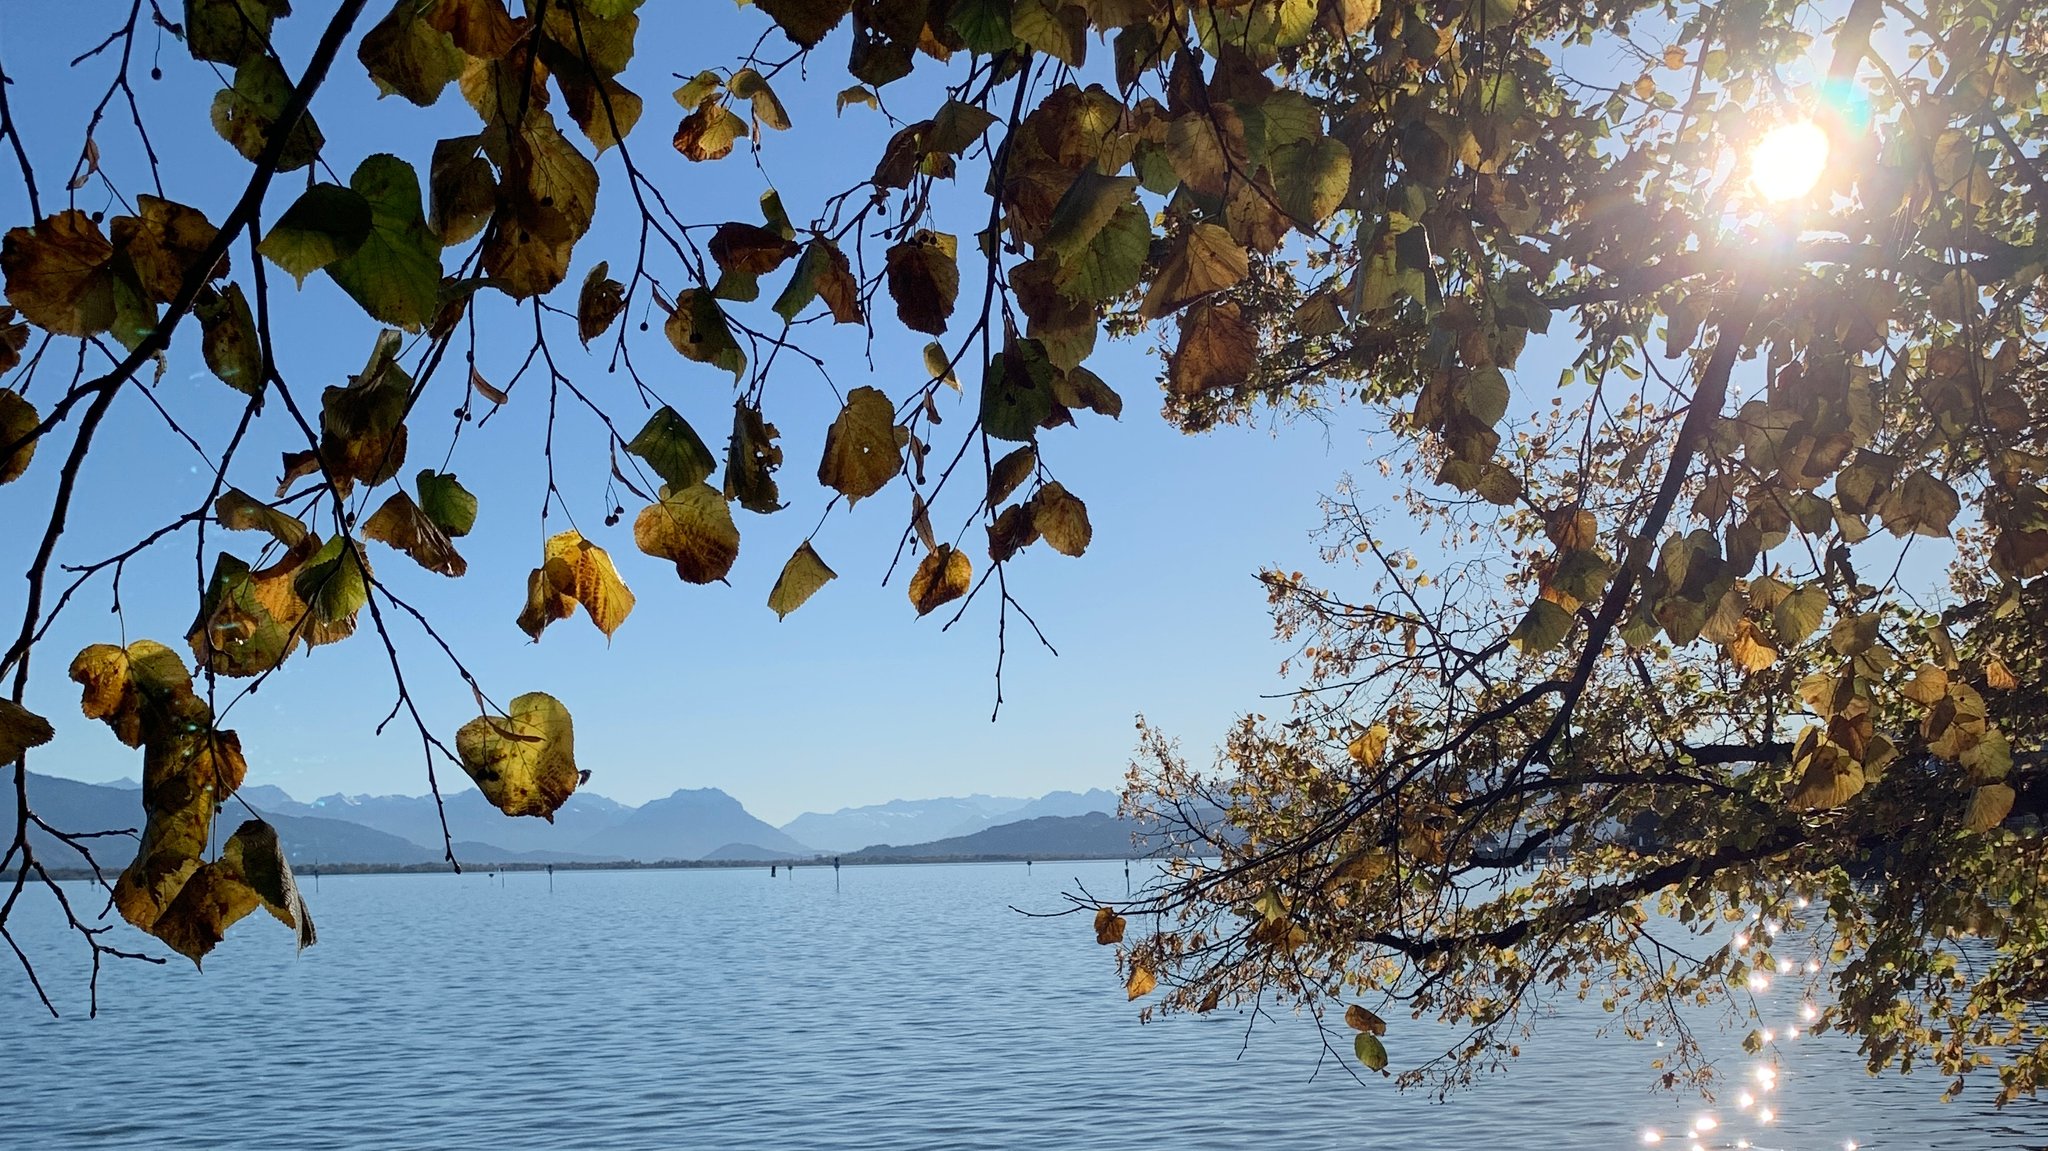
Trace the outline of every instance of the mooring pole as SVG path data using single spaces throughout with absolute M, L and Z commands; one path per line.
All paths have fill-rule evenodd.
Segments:
M 554 889 L 554 885 L 553 880 L 554 876 L 553 865 L 550 863 L 546 865 L 546 869 L 549 880 L 549 890 L 551 894 Z
M 835 856 L 833 863 L 835 879 L 835 892 L 840 891 L 840 857 Z

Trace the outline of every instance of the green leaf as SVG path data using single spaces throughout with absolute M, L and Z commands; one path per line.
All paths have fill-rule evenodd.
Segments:
M 1054 369 L 1040 340 L 1018 339 L 1010 342 L 992 361 L 983 382 L 980 411 L 983 430 L 992 437 L 1017 442 L 1034 440 L 1039 424 L 1051 414 L 1053 402 L 1052 385 Z
M 1557 647 L 1570 632 L 1574 617 L 1559 605 L 1549 600 L 1539 599 L 1532 606 L 1510 636 L 1510 641 L 1523 655 L 1534 655 L 1547 652 Z
M 768 605 L 781 619 L 796 610 L 828 582 L 836 577 L 836 573 L 826 565 L 809 542 L 805 540 L 786 563 L 769 594 Z
M 854 278 L 848 258 L 832 241 L 817 237 L 806 244 L 799 257 L 789 282 L 773 304 L 773 310 L 787 322 L 795 322 L 812 301 L 822 297 L 833 314 L 835 323 L 860 323 L 862 319 L 858 282 Z
M 456 736 L 456 750 L 463 767 L 489 801 L 509 816 L 535 815 L 549 820 L 575 789 L 581 778 L 574 762 L 572 720 L 566 708 L 555 698 L 539 691 L 514 697 L 504 717 L 480 716 L 463 725 Z
M 299 570 L 293 580 L 293 590 L 310 608 L 303 634 L 309 646 L 338 641 L 353 633 L 359 611 L 369 602 L 368 569 L 357 547 L 341 536 L 325 543 Z
M 461 538 L 473 528 L 478 512 L 478 502 L 475 496 L 460 484 L 454 474 L 422 470 L 416 477 L 420 506 L 429 519 L 451 538 Z
M 1012 29 L 1013 0 L 957 0 L 950 9 L 949 26 L 960 38 L 965 47 L 973 53 L 991 54 L 1015 47 L 1017 41 Z
M 195 59 L 231 65 L 238 64 L 250 55 L 262 52 L 268 42 L 274 19 L 291 14 L 289 0 L 185 0 L 183 25 L 188 49 Z
M 322 182 L 309 188 L 274 222 L 258 246 L 259 252 L 295 278 L 302 287 L 306 276 L 358 251 L 370 234 L 374 222 L 370 203 L 353 189 Z
M 41 422 L 40 414 L 34 405 L 19 394 L 9 389 L 0 388 L 0 444 L 7 444 L 30 434 Z M 0 461 L 0 484 L 11 483 L 23 475 L 33 458 L 39 440 L 31 439 Z
M 1080 67 L 1085 61 L 1089 18 L 1086 10 L 1065 0 L 1014 0 L 1011 30 L 1018 40 L 1071 66 Z
M 1921 468 L 1908 477 L 1881 501 L 1880 512 L 1884 526 L 1896 536 L 1919 535 L 1945 537 L 1950 534 L 1950 526 L 1960 511 L 1960 500 L 1953 487 Z
M 1505 415 L 1510 399 L 1509 386 L 1503 373 L 1496 367 L 1489 366 L 1469 372 L 1460 378 L 1457 385 L 1457 393 L 1460 403 L 1471 416 L 1484 425 L 1493 426 Z
M 716 459 L 688 422 L 671 407 L 664 405 L 653 414 L 635 437 L 626 444 L 626 450 L 642 459 L 672 488 L 684 488 L 704 482 L 716 468 Z
M 1304 232 L 1333 214 L 1349 192 L 1351 164 L 1350 151 L 1338 140 L 1326 136 L 1290 144 L 1272 151 L 1268 163 L 1274 177 L 1276 196 L 1280 206 Z
M 1137 204 L 1127 203 L 1119 206 L 1114 214 L 1086 246 L 1069 258 L 1063 258 L 1053 276 L 1053 283 L 1071 300 L 1090 304 L 1105 302 L 1133 290 L 1140 282 L 1152 239 L 1148 214 Z
M 1379 1037 L 1368 1031 L 1361 1031 L 1354 1038 L 1354 1051 L 1359 1061 L 1371 1070 L 1383 1073 L 1388 1065 L 1389 1059 L 1385 1046 Z
M 1075 178 L 1057 204 L 1045 233 L 1038 245 L 1040 253 L 1052 253 L 1063 263 L 1071 260 L 1088 246 L 1124 207 L 1136 207 L 1134 195 L 1139 183 L 1137 177 L 1103 176 L 1091 167 Z
M 411 165 L 387 153 L 366 157 L 351 177 L 351 189 L 369 205 L 372 225 L 358 249 L 326 265 L 325 272 L 373 318 L 411 331 L 420 331 L 439 309 L 441 243 L 424 218 L 417 175 Z
M 251 162 L 260 157 L 292 94 L 292 84 L 279 63 L 268 55 L 252 55 L 243 59 L 237 68 L 233 86 L 217 93 L 210 112 L 216 132 Z M 277 171 L 286 172 L 307 166 L 319 153 L 325 142 L 310 112 L 301 113 L 279 153 Z
M 1810 584 L 1787 595 L 1772 610 L 1772 618 L 1780 642 L 1788 648 L 1804 642 L 1818 627 L 1828 609 L 1828 598 L 1824 587 L 1818 584 Z

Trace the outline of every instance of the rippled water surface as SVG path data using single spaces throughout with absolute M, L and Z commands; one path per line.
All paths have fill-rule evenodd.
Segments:
M 1869 1080 L 1839 1040 L 1807 1038 L 1781 1045 L 1772 1123 L 1737 1105 L 1734 1082 L 1715 1105 L 1656 1093 L 1644 1045 L 1594 1037 L 1599 1011 L 1564 1003 L 1514 1068 L 1440 1104 L 1321 1069 L 1313 1030 L 1290 1019 L 1247 1031 L 1241 1014 L 1140 1024 L 1082 921 L 1027 919 L 1008 908 L 1053 909 L 1078 880 L 1101 892 L 1123 889 L 1121 863 L 859 868 L 804 870 L 778 880 L 756 870 L 600 873 L 541 874 L 324 878 L 314 899 L 323 942 L 294 958 L 286 930 L 261 915 L 240 927 L 198 972 L 120 963 L 102 977 L 100 1019 L 83 1017 L 83 970 L 45 910 L 18 925 L 67 1015 L 43 1016 L 16 971 L 0 975 L 0 1148 L 1038 1148 L 1077 1151 L 1135 1148 L 1612 1149 L 1641 1147 L 1649 1129 L 1680 1150 L 1703 1113 L 1718 1121 L 1698 1142 L 1711 1148 L 1931 1148 L 1978 1151 L 2048 1148 L 2048 1101 L 1994 1113 L 1982 1089 L 1944 1106 L 1933 1076 Z M 1397 1062 L 1449 1033 L 1398 1021 L 1388 1041 Z M 1741 1077 L 1757 1063 L 1726 1037 L 1727 1070 Z

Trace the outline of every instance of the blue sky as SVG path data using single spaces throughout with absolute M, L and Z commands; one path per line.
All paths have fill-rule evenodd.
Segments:
M 834 395 L 816 373 L 787 362 L 771 378 L 765 406 L 784 436 L 783 511 L 768 518 L 739 511 L 743 547 L 729 587 L 681 585 L 668 565 L 633 549 L 629 522 L 605 529 L 607 467 L 596 422 L 565 407 L 557 433 L 560 482 L 578 526 L 612 552 L 639 605 L 610 645 L 582 617 L 557 624 L 535 645 L 512 624 L 541 544 L 543 389 L 527 385 L 498 419 L 464 434 L 450 466 L 484 501 L 476 533 L 460 542 L 471 572 L 455 582 L 425 572 L 386 548 L 372 553 L 380 575 L 426 611 L 498 699 L 537 689 L 558 694 L 575 714 L 577 755 L 597 792 L 637 802 L 683 787 L 720 786 L 767 819 L 899 797 L 1119 785 L 1141 712 L 1183 737 L 1197 759 L 1276 679 L 1281 658 L 1253 573 L 1263 564 L 1312 569 L 1317 496 L 1352 468 L 1374 483 L 1362 412 L 1339 409 L 1332 421 L 1181 436 L 1158 416 L 1157 363 L 1145 341 L 1106 347 L 1090 362 L 1128 401 L 1120 423 L 1094 417 L 1045 435 L 1042 450 L 1061 481 L 1089 502 L 1095 543 L 1078 561 L 1036 547 L 1012 567 L 1012 586 L 1061 652 L 1057 660 L 1012 626 L 1001 720 L 990 724 L 996 639 L 992 601 L 943 634 L 944 613 L 916 620 L 903 591 L 907 568 L 880 586 L 910 495 L 902 483 L 828 520 L 815 545 L 842 577 L 781 624 L 764 605 L 768 586 L 826 502 L 813 477 Z M 796 129 L 769 137 L 758 159 L 691 166 L 672 150 L 674 74 L 733 64 L 768 24 L 756 11 L 703 1 L 649 5 L 629 83 L 648 103 L 629 146 L 689 223 L 751 218 L 770 179 L 798 219 L 871 168 L 889 129 L 865 108 L 833 114 L 846 46 L 843 32 L 820 49 L 808 81 L 779 83 Z M 366 627 L 352 641 L 300 655 L 228 715 L 248 751 L 251 778 L 301 795 L 425 791 L 420 740 L 401 718 L 380 738 L 372 731 L 394 701 L 390 670 Z M 91 780 L 140 774 L 139 756 L 81 717 L 63 665 L 87 643 L 148 637 L 182 648 L 198 575 L 189 531 L 125 568 L 118 619 L 104 577 L 87 587 L 38 652 L 28 704 L 58 722 L 59 740 L 31 756 L 32 769 Z M 197 504 L 211 480 L 207 468 L 132 386 L 116 406 L 85 473 L 62 560 L 98 559 Z M 114 59 L 65 66 L 123 18 L 127 4 L 95 0 L 61 23 L 0 9 L 0 57 L 17 81 L 12 96 L 51 211 Z M 157 83 L 140 57 L 133 68 L 170 196 L 221 219 L 249 169 L 208 127 L 205 109 L 221 79 L 165 37 Z M 474 130 L 475 118 L 451 91 L 434 110 L 382 101 L 350 52 L 313 106 L 341 178 L 367 153 L 392 150 L 424 172 L 435 138 Z M 299 293 L 273 268 L 282 372 L 303 404 L 362 366 L 376 328 L 318 273 Z M 728 374 L 679 359 L 659 337 L 659 318 L 632 346 L 650 384 L 720 447 L 734 394 Z M 808 338 L 841 389 L 872 383 L 900 400 L 921 377 L 921 343 L 886 317 L 868 356 L 850 329 Z M 182 330 L 155 396 L 212 451 L 230 434 L 240 399 L 204 372 L 194 328 Z M 408 677 L 433 727 L 445 737 L 476 711 L 467 690 L 419 632 L 394 620 Z M 45 513 L 64 436 L 0 496 L 0 563 L 23 571 Z M 635 223 L 615 152 L 602 158 L 599 225 L 577 250 L 571 283 L 598 259 L 631 263 Z M 415 415 L 406 475 L 443 458 L 461 395 L 461 372 L 444 370 Z M 480 371 L 502 385 L 528 346 L 529 315 L 494 296 L 481 313 Z M 273 401 L 229 477 L 260 496 L 275 485 L 279 450 L 304 444 Z M 119 102 L 98 131 L 103 163 L 130 196 L 149 185 Z M 578 352 L 563 367 L 630 427 L 641 418 L 628 384 Z M 306 59 L 328 5 L 303 4 L 278 32 L 293 71 Z M 959 196 L 941 210 L 965 240 L 978 226 L 981 166 L 963 164 Z M 29 215 L 17 181 L 0 175 L 0 202 L 11 225 Z M 942 403 L 948 433 L 972 423 L 973 377 L 966 397 Z M 122 210 L 97 183 L 74 193 L 80 208 Z M 295 194 L 304 173 L 280 179 L 267 212 L 273 219 Z M 29 393 L 45 409 L 65 380 L 50 372 Z M 920 106 L 908 80 L 886 93 L 905 110 Z M 939 506 L 943 536 L 968 512 L 950 501 Z M 576 346 L 566 325 L 551 337 L 557 355 Z M 251 555 L 253 537 L 225 536 L 229 548 Z

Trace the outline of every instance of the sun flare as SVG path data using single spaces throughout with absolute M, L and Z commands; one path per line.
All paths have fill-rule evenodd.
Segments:
M 1760 196 L 1772 202 L 1790 201 L 1805 196 L 1817 184 L 1827 165 L 1829 144 L 1826 133 L 1812 121 L 1801 120 L 1784 123 L 1768 130 L 1752 149 L 1750 156 L 1750 183 Z

